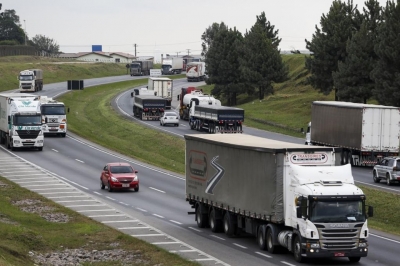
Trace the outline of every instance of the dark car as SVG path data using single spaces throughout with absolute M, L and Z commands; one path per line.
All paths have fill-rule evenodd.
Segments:
M 130 164 L 121 162 L 116 163 L 109 163 L 105 165 L 101 173 L 100 180 L 101 189 L 104 189 L 107 185 L 109 193 L 115 189 L 134 189 L 135 191 L 139 191 L 139 180 L 137 175 L 138 171 L 134 169 Z
M 375 183 L 379 183 L 381 179 L 385 180 L 387 184 L 387 185 L 391 185 L 394 183 L 400 183 L 400 157 L 387 157 L 383 159 L 378 163 L 378 164 L 374 166 L 373 171 L 373 179 Z

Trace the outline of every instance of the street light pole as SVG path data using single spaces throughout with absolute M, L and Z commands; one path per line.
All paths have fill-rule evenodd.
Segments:
M 25 38 L 25 47 L 27 45 L 26 38 L 26 22 L 24 19 L 24 26 L 25 30 L 24 28 Z

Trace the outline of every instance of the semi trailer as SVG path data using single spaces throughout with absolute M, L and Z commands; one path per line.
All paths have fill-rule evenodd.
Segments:
M 142 120 L 158 120 L 163 116 L 166 106 L 167 100 L 161 97 L 157 96 L 142 95 L 138 95 L 134 97 L 133 112 L 134 115 Z
M 137 76 L 150 75 L 150 69 L 154 68 L 153 67 L 153 61 L 151 60 L 143 60 L 141 61 L 132 61 L 132 63 L 130 65 L 130 75 L 133 76 Z
M 383 157 L 390 156 L 399 156 L 400 108 L 396 107 L 379 105 L 345 102 L 327 101 L 313 101 L 311 111 L 311 121 L 308 125 L 305 143 L 308 145 L 319 145 L 337 147 L 342 147 L 341 163 L 362 166 L 372 166 L 378 163 Z

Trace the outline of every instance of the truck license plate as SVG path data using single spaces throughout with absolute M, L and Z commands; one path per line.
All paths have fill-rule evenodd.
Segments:
M 129 187 L 129 184 L 122 184 L 122 187 Z
M 346 255 L 344 253 L 340 252 L 336 252 L 335 255 L 335 257 L 343 257 Z

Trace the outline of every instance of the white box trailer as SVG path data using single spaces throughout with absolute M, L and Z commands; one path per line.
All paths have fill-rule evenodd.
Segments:
M 347 102 L 325 101 L 313 101 L 312 107 L 311 121 L 308 128 L 306 136 L 306 144 L 313 145 L 323 145 L 343 148 L 342 159 L 343 164 L 351 163 L 353 165 L 368 166 L 375 165 L 382 157 L 389 156 L 395 156 L 399 154 L 400 109 L 398 107 Z
M 148 80 L 148 84 L 147 89 L 150 91 L 154 91 L 154 95 L 157 96 L 167 99 L 167 104 L 166 109 L 171 109 L 171 104 L 173 95 L 173 80 L 169 78 L 163 77 L 150 77 Z
M 303 145 L 277 141 L 244 134 L 196 134 L 185 135 L 186 149 L 185 153 L 186 199 L 194 210 L 191 214 L 195 214 L 195 220 L 199 228 L 210 227 L 213 233 L 224 232 L 228 237 L 237 236 L 242 232 L 255 236 L 260 249 L 266 249 L 271 253 L 276 253 L 281 246 L 293 253 L 296 261 L 301 262 L 308 258 L 348 257 L 350 261 L 357 262 L 368 253 L 367 239 L 369 232 L 367 225 L 367 217 L 373 216 L 373 208 L 365 205 L 366 198 L 362 191 L 355 185 L 350 165 L 340 165 L 340 148 Z
M 38 95 L 14 93 L 0 93 L 0 143 L 5 145 L 8 149 L 14 150 L 17 148 L 36 148 L 41 151 L 43 150 L 44 140 L 42 128 L 42 118 L 40 110 L 40 104 Z

